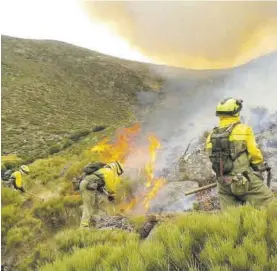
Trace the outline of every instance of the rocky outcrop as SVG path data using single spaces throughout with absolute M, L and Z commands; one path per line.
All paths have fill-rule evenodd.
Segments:
M 180 175 L 184 180 L 195 181 L 201 186 L 214 182 L 215 178 L 215 174 L 212 170 L 210 161 L 208 156 L 206 152 L 205 151 L 204 146 L 205 145 L 201 144 L 188 155 L 186 155 L 180 158 L 179 163 L 179 169 Z

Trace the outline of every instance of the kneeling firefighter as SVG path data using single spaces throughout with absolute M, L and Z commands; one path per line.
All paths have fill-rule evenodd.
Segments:
M 270 169 L 264 161 L 261 151 L 258 147 L 252 129 L 247 125 L 240 122 L 240 112 L 242 108 L 242 100 L 227 98 L 218 104 L 215 115 L 219 117 L 219 126 L 214 128 L 207 138 L 206 147 L 208 151 L 213 170 L 216 174 L 218 191 L 221 209 L 225 209 L 230 206 L 242 205 L 248 203 L 254 206 L 266 205 L 270 203 L 274 200 L 273 194 L 269 188 L 265 185 L 261 172 L 270 171 Z
M 97 219 L 106 214 L 105 206 L 109 201 L 113 201 L 117 187 L 121 182 L 120 175 L 122 175 L 123 171 L 122 167 L 119 162 L 115 161 L 108 164 L 106 164 L 99 162 L 88 164 L 84 169 L 85 174 L 80 182 L 79 187 L 83 201 L 83 210 L 80 227 L 89 227 L 90 222 L 95 223 Z

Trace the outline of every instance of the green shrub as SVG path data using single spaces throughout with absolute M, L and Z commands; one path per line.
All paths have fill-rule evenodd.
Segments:
M 19 246 L 27 243 L 35 236 L 35 233 L 34 229 L 27 227 L 15 227 L 8 231 L 7 236 L 7 247 L 8 251 L 10 251 L 15 248 Z
M 66 212 L 61 198 L 53 198 L 43 203 L 39 204 L 34 207 L 33 212 L 34 216 L 42 220 L 48 227 L 53 228 L 57 228 L 65 225 L 66 223 Z
M 68 161 L 64 158 L 60 156 L 56 156 L 46 159 L 41 159 L 37 160 L 32 164 L 30 166 L 30 174 L 24 178 L 25 183 L 27 184 L 27 188 L 31 188 L 34 187 L 34 183 L 39 183 L 43 185 L 45 185 L 54 181 L 61 177 L 61 173 L 67 162 Z M 57 186 L 51 184 L 50 189 L 53 188 L 56 190 Z
M 25 216 L 24 219 L 20 220 L 16 225 L 19 227 L 29 227 L 32 231 L 36 231 L 42 229 L 43 225 L 42 226 L 42 221 L 31 216 Z
M 2 238 L 4 239 L 9 229 L 13 227 L 17 221 L 19 221 L 21 218 L 22 212 L 21 214 L 20 209 L 18 206 L 14 205 L 9 205 L 1 208 L 1 228 Z
M 17 160 L 11 161 L 13 160 L 9 160 L 7 161 L 3 161 L 1 164 L 1 171 L 3 166 L 3 170 L 5 168 L 7 170 L 11 169 L 15 169 L 20 165 L 21 161 L 22 160 Z
M 1 186 L 1 200 L 2 206 L 6 206 L 12 204 L 10 205 L 15 205 L 19 206 L 23 203 L 24 199 L 24 198 L 20 192 L 8 187 Z
M 105 130 L 107 127 L 108 126 L 102 125 L 98 125 L 94 127 L 93 127 L 92 131 L 95 132 L 97 132 Z
M 65 139 L 63 143 L 63 147 L 62 148 L 64 149 L 69 147 L 74 144 L 74 141 L 70 139 Z
M 62 149 L 61 145 L 57 144 L 52 145 L 49 149 L 49 154 L 53 154 L 57 153 Z
M 20 270 L 24 271 L 35 270 L 39 270 L 39 266 L 45 265 L 52 262 L 56 259 L 56 252 L 55 247 L 52 247 L 52 245 L 48 243 L 39 244 L 32 250 L 32 254 L 26 257 L 19 263 L 18 268 Z
M 101 268 L 100 269 L 101 263 L 105 257 L 115 249 L 107 245 L 101 245 L 99 246 L 86 249 L 76 249 L 72 255 L 68 255 L 58 259 L 52 264 L 48 264 L 42 268 L 41 267 L 41 271 L 48 271 L 57 270 L 61 271 L 76 270 L 88 271 L 95 270 L 105 270 Z
M 145 218 L 147 217 L 140 215 L 142 216 L 133 216 L 129 218 L 130 221 L 135 228 L 137 230 L 145 223 L 147 219 Z
M 124 245 L 128 241 L 132 240 L 134 241 L 138 241 L 138 235 L 133 233 L 129 233 L 124 231 L 118 230 L 94 230 L 88 231 L 83 229 L 77 228 L 79 229 L 74 229 L 66 230 L 57 234 L 55 238 L 58 250 L 62 252 L 72 252 L 76 248 L 85 248 L 101 244 L 107 243 L 111 245 Z
M 140 241 L 137 236 L 132 233 L 122 233 L 118 231 L 94 230 L 90 231 L 80 230 L 71 230 L 60 233 L 55 238 L 58 250 L 62 254 L 53 264 L 45 266 L 42 270 L 127 270 L 144 270 L 148 271 L 157 270 L 219 270 L 266 270 L 276 270 L 277 233 L 276 226 L 277 221 L 276 210 L 264 209 L 258 210 L 248 206 L 233 208 L 223 213 L 194 213 L 179 215 L 157 226 L 146 240 Z M 72 254 L 65 256 L 66 252 Z M 84 260 L 80 262 L 79 257 Z
M 79 130 L 75 131 L 70 135 L 69 139 L 70 139 L 75 142 L 86 136 L 90 134 L 90 131 L 87 129 L 83 129 L 85 130 Z
M 75 207 L 79 207 L 82 203 L 82 199 L 80 195 L 81 194 L 78 194 L 74 195 L 68 195 L 63 198 L 63 202 L 65 207 L 73 208 Z
M 1 173 L 5 172 L 7 169 L 4 163 L 1 163 Z

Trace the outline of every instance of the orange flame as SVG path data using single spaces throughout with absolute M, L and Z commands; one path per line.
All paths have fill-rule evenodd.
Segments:
M 146 210 L 150 209 L 149 208 L 150 201 L 155 197 L 160 189 L 165 185 L 166 181 L 164 178 L 160 178 L 156 180 L 155 181 L 155 182 L 152 189 L 150 190 L 148 194 L 145 195 L 143 202 L 143 204 Z
M 119 131 L 116 139 L 114 143 L 109 143 L 109 138 L 106 138 L 100 142 L 90 150 L 98 153 L 99 157 L 100 160 L 106 163 L 108 163 L 114 161 L 118 161 L 122 163 L 123 162 L 125 157 L 131 152 L 133 147 L 132 145 L 132 141 L 137 134 L 138 134 L 140 130 L 140 124 L 136 124 L 130 128 L 124 128 Z
M 157 152 L 160 147 L 160 143 L 158 139 L 153 135 L 148 137 L 149 143 L 148 150 L 144 147 L 134 146 L 134 142 L 133 139 L 137 136 L 140 131 L 140 124 L 136 124 L 130 128 L 124 128 L 119 131 L 117 135 L 116 139 L 114 143 L 110 143 L 109 138 L 105 138 L 90 150 L 98 154 L 100 160 L 106 163 L 113 161 L 118 161 L 123 163 L 126 157 L 131 153 L 135 156 L 131 162 L 135 164 L 130 166 L 135 166 L 136 163 L 144 163 L 144 168 L 145 180 L 144 187 L 136 197 L 132 198 L 130 202 L 121 204 L 120 209 L 125 212 L 131 211 L 138 205 L 144 208 L 144 210 L 148 210 L 150 203 L 164 184 L 166 183 L 166 180 L 163 178 L 154 179 L 154 174 L 155 164 L 157 156 Z
M 143 207 L 144 211 L 146 211 L 149 209 L 151 200 L 153 200 L 157 194 L 160 189 L 165 185 L 166 181 L 164 178 L 160 178 L 156 179 L 154 177 L 154 169 L 157 155 L 157 151 L 160 147 L 160 143 L 158 139 L 153 135 L 148 137 L 149 142 L 149 146 L 148 151 L 149 149 L 148 157 L 149 161 L 146 164 L 144 169 L 146 177 L 146 183 L 144 183 L 144 187 L 143 191 L 139 192 L 141 193 L 134 198 L 133 198 L 131 202 L 123 207 L 122 209 L 126 212 L 127 212 L 134 209 L 138 205 Z M 145 154 L 145 152 L 136 151 L 137 156 L 138 155 L 143 155 L 143 157 L 147 159 L 143 154 Z
M 145 170 L 147 178 L 147 180 L 146 187 L 150 187 L 154 177 L 154 165 L 156 160 L 157 152 L 157 151 L 160 147 L 160 143 L 156 137 L 154 136 L 149 136 L 150 146 L 149 145 L 150 158 L 149 162 L 146 165 Z

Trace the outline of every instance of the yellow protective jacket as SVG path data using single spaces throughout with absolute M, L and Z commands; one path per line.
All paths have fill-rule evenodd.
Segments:
M 229 139 L 232 145 L 233 150 L 238 153 L 245 149 L 246 150 L 245 155 L 243 155 L 237 159 L 239 161 L 235 162 L 235 166 L 246 169 L 250 164 L 255 165 L 263 163 L 264 159 L 261 151 L 257 145 L 254 134 L 252 128 L 245 124 L 239 123 L 233 129 L 230 135 Z M 233 117 L 235 116 L 223 116 L 225 117 L 220 117 L 219 122 L 219 128 L 227 127 L 234 123 L 241 121 L 239 116 Z M 207 139 L 206 143 L 206 147 L 209 153 L 212 148 L 212 144 L 210 139 L 211 137 L 211 132 Z
M 121 179 L 118 174 L 117 172 L 117 168 L 115 167 L 105 167 L 98 170 L 94 173 L 97 176 L 101 176 L 103 179 L 105 183 L 105 187 L 108 192 L 112 194 L 114 194 L 115 193 L 117 189 L 119 184 L 121 183 Z
M 15 171 L 11 176 L 10 178 L 12 179 L 12 182 L 15 188 L 22 188 L 23 184 L 22 183 L 22 173 L 19 171 Z

